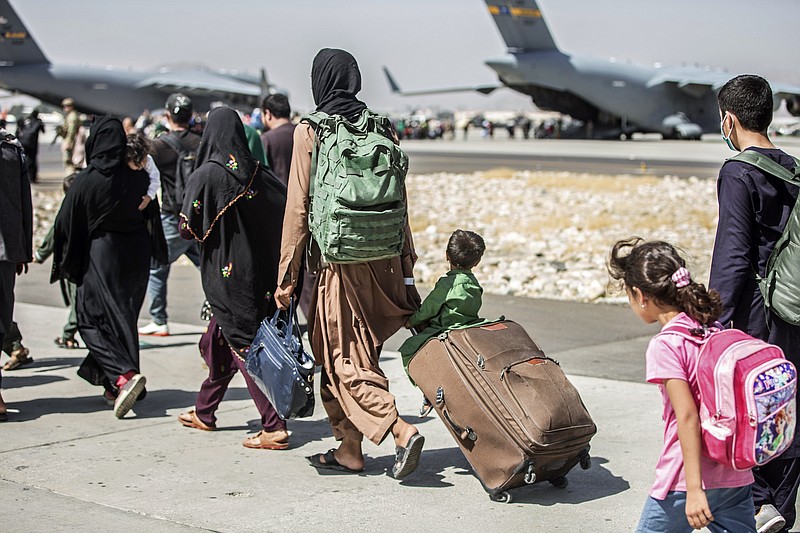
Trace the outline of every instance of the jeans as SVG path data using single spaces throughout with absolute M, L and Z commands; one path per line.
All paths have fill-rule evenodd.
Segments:
M 195 266 L 200 267 L 200 256 L 199 247 L 196 241 L 183 239 L 179 234 L 179 216 L 162 212 L 161 218 L 168 251 L 168 264 L 150 270 L 147 293 L 150 303 L 149 311 L 153 321 L 158 325 L 167 324 L 167 282 L 171 264 L 184 254 L 190 259 Z
M 715 519 L 706 527 L 713 533 L 756 533 L 751 486 L 743 487 L 715 489 L 709 489 L 705 491 L 711 513 Z M 635 533 L 688 533 L 694 531 L 689 524 L 685 514 L 686 492 L 682 491 L 670 491 L 665 500 L 657 500 L 648 496 L 638 525 Z

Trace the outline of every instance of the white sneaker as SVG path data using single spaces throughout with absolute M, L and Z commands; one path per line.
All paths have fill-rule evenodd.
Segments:
M 169 329 L 168 324 L 157 324 L 154 322 L 150 322 L 150 323 L 138 329 L 138 333 L 141 335 L 156 336 L 169 336 Z
M 761 505 L 759 512 L 755 515 L 756 523 L 756 528 L 758 533 L 777 533 L 785 526 L 786 521 L 774 506 L 770 504 Z
M 114 413 L 117 418 L 123 418 L 134 405 L 137 399 L 144 389 L 146 384 L 146 377 L 140 374 L 135 374 L 120 390 L 114 404 Z

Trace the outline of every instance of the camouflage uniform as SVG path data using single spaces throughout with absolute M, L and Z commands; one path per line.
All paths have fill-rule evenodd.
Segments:
M 73 159 L 73 152 L 75 148 L 76 137 L 81 125 L 80 119 L 77 112 L 73 107 L 66 115 L 64 119 L 64 123 L 61 130 L 63 138 L 62 146 L 63 158 L 63 163 L 68 174 L 74 172 L 76 169 Z

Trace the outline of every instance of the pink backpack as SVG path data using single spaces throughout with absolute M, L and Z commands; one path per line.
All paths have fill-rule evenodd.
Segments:
M 740 470 L 763 465 L 779 455 L 789 447 L 794 437 L 795 427 L 795 402 L 797 386 L 797 372 L 795 366 L 787 360 L 780 348 L 757 339 L 739 330 L 712 328 L 704 333 L 678 326 L 670 326 L 661 332 L 677 334 L 701 347 L 698 355 L 697 378 L 700 395 L 699 411 L 701 426 L 701 437 L 704 454 L 713 460 Z

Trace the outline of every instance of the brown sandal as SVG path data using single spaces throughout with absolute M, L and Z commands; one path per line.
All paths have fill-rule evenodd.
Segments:
M 254 436 L 246 439 L 242 442 L 243 446 L 253 449 L 283 450 L 289 448 L 289 433 L 285 430 L 279 430 L 268 432 L 263 430 Z
M 20 367 L 25 366 L 34 362 L 33 358 L 29 356 L 29 349 L 23 347 L 11 353 L 9 361 L 1 369 L 8 371 L 14 370 Z
M 182 413 L 178 417 L 179 421 L 183 426 L 197 429 L 205 431 L 213 431 L 217 429 L 215 425 L 210 425 L 206 424 L 199 419 L 196 414 L 196 412 L 193 408 L 192 410 Z

